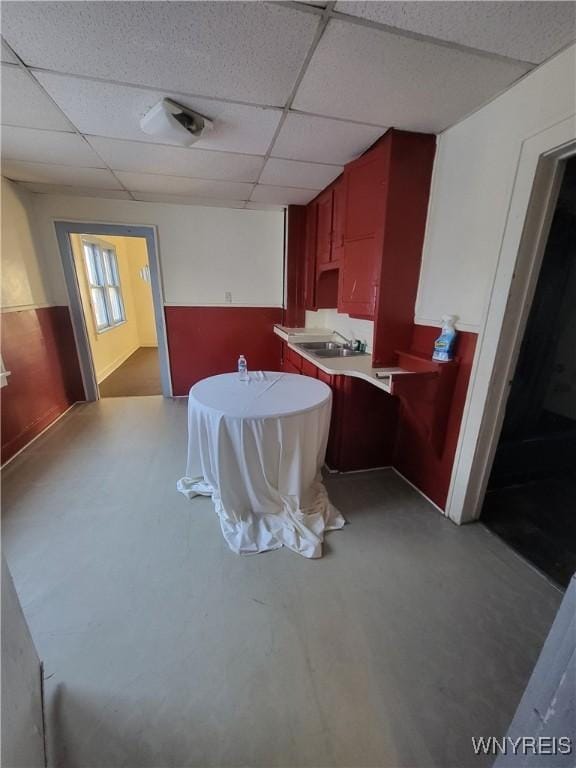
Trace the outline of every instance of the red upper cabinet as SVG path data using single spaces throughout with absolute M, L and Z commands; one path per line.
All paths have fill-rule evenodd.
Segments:
M 375 236 L 358 240 L 346 241 L 343 250 L 342 267 L 339 284 L 338 310 L 355 317 L 372 318 L 375 311 L 378 286 L 380 252 L 379 241 Z
M 434 136 L 397 131 L 390 131 L 390 162 L 379 283 L 374 329 L 373 364 L 377 366 L 395 364 L 397 360 L 396 351 L 409 348 L 413 330 L 415 306 L 420 270 L 436 141 Z
M 385 141 L 348 165 L 345 170 L 345 197 L 344 236 L 345 240 L 352 240 L 374 236 L 383 227 L 390 154 L 389 142 Z
M 334 186 L 333 197 L 332 252 L 331 258 L 332 262 L 340 264 L 342 258 L 342 254 L 344 242 L 345 212 L 346 208 L 346 185 L 343 177 L 340 177 Z
M 345 187 L 342 176 L 316 198 L 317 216 L 316 261 L 318 271 L 338 268 L 344 239 L 345 199 Z
M 305 268 L 299 272 L 304 282 L 304 307 L 309 310 L 337 307 L 339 312 L 374 320 L 373 364 L 379 366 L 395 365 L 396 351 L 408 348 L 410 344 L 435 148 L 435 136 L 391 129 L 364 155 L 347 165 L 343 174 L 306 207 Z
M 344 176 L 345 182 L 343 200 L 343 237 L 342 260 L 338 310 L 356 317 L 372 318 L 375 312 L 380 270 L 390 159 L 390 149 L 389 142 L 384 141 L 346 167 Z
M 333 203 L 333 191 L 330 187 L 318 197 L 316 202 L 317 210 L 317 233 L 316 260 L 317 268 L 330 262 L 332 257 L 332 225 Z
M 394 365 L 396 349 L 403 348 L 412 328 L 435 144 L 435 136 L 390 130 L 374 148 L 347 166 L 344 175 L 346 189 L 345 204 L 344 244 L 338 310 L 353 316 L 375 319 L 374 365 Z
M 317 205 L 315 201 L 306 206 L 305 260 L 304 281 L 304 301 L 305 309 L 309 310 L 313 310 L 317 309 L 316 300 L 316 248 L 317 224 Z

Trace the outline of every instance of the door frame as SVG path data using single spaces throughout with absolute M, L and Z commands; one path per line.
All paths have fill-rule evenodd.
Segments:
M 576 120 L 571 116 L 524 141 L 521 148 L 495 275 L 478 340 L 446 506 L 446 515 L 458 524 L 470 522 L 479 518 L 503 422 L 511 381 L 517 362 L 563 175 L 563 161 L 576 153 Z
M 69 300 L 70 312 L 85 393 L 86 401 L 94 401 L 99 399 L 99 392 L 88 335 L 70 237 L 71 234 L 82 234 L 98 236 L 137 237 L 144 238 L 147 247 L 157 340 L 162 391 L 163 397 L 171 397 L 173 392 L 171 379 L 164 309 L 164 295 L 161 271 L 158 255 L 156 227 L 152 226 L 139 226 L 56 220 L 54 224 L 60 253 Z

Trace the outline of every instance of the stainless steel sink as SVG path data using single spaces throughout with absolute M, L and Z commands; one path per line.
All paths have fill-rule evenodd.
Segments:
M 322 349 L 314 350 L 313 354 L 319 357 L 324 358 L 351 357 L 366 356 L 368 353 L 341 347 L 336 349 Z
M 342 349 L 344 345 L 338 342 L 324 341 L 318 342 L 308 342 L 296 344 L 303 349 L 311 351 L 324 350 L 333 350 Z

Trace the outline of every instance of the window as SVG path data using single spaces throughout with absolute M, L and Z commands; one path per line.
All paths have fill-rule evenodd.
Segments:
M 82 239 L 83 249 L 91 303 L 96 329 L 99 333 L 125 322 L 125 312 L 120 280 L 117 257 L 115 249 L 112 245 L 99 241 Z

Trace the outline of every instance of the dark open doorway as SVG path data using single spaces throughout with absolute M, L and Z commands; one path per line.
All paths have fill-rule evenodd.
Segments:
M 482 512 L 482 521 L 521 554 L 561 585 L 566 585 L 576 569 L 576 157 L 567 162 L 535 293 L 506 407 L 505 418 L 490 477 Z

